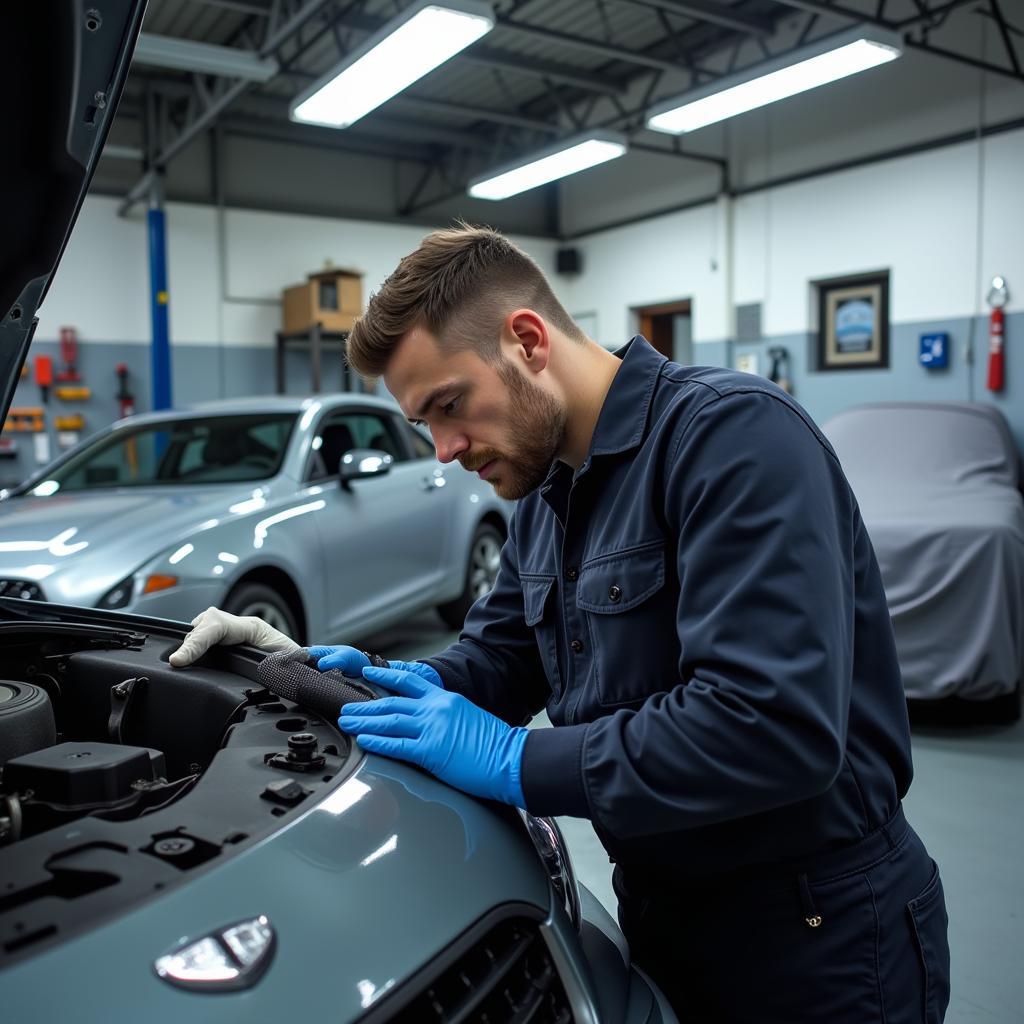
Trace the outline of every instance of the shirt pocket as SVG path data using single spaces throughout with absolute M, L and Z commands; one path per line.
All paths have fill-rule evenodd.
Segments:
M 521 575 L 520 579 L 523 593 L 525 625 L 534 629 L 537 646 L 548 683 L 553 693 L 557 695 L 561 688 L 556 650 L 557 633 L 556 617 L 552 593 L 556 579 L 555 575 Z
M 652 675 L 663 672 L 664 653 L 675 643 L 676 629 L 674 614 L 662 607 L 664 602 L 652 600 L 663 590 L 666 579 L 665 543 L 660 541 L 594 558 L 581 565 L 576 604 L 579 609 L 586 612 L 591 644 L 594 654 L 593 669 L 598 701 L 604 707 L 633 704 L 654 693 Z

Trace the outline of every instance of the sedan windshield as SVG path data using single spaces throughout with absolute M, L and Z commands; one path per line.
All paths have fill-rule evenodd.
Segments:
M 269 478 L 279 471 L 296 419 L 295 413 L 194 417 L 122 427 L 87 444 L 61 464 L 46 472 L 42 481 L 30 489 L 36 495 L 100 488 L 245 482 Z

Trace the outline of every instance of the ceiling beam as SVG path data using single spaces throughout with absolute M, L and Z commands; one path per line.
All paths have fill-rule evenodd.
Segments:
M 853 10 L 821 0 L 777 0 L 787 7 L 827 15 L 894 30 L 903 30 L 938 19 L 958 8 L 979 4 L 984 0 L 953 0 L 897 22 L 887 21 L 863 12 Z
M 628 2 L 692 18 L 698 21 L 714 24 L 721 27 L 748 34 L 766 36 L 771 35 L 774 30 L 771 22 L 707 0 L 628 0 Z
M 620 87 L 606 78 L 583 70 L 574 70 L 561 63 L 522 56 L 487 47 L 474 46 L 460 53 L 455 59 L 463 62 L 498 68 L 512 72 L 575 87 L 590 92 L 616 96 L 621 93 Z
M 306 127 L 261 117 L 232 114 L 218 123 L 226 136 L 314 148 L 324 151 L 349 152 L 360 155 L 425 164 L 429 164 L 434 158 L 433 147 L 428 143 L 414 144 L 408 137 L 400 144 L 396 142 L 394 129 L 387 138 L 367 132 L 341 133 L 330 130 L 306 130 Z
M 554 43 L 614 60 L 671 72 L 684 72 L 688 69 L 673 62 L 597 40 L 591 39 L 536 26 L 511 21 L 505 18 L 497 18 L 495 31 L 504 31 L 545 43 Z
M 468 104 L 432 99 L 403 93 L 394 97 L 391 102 L 418 108 L 424 111 L 431 111 L 512 126 L 532 131 L 548 133 L 558 135 L 564 133 L 564 127 L 552 122 L 491 108 L 478 107 Z
M 150 167 L 129 191 L 119 208 L 119 214 L 124 215 L 151 190 L 155 180 L 154 172 L 161 169 L 194 139 L 215 123 L 217 119 L 234 101 L 248 90 L 252 84 L 250 80 L 240 79 L 234 81 L 209 102 L 203 110 L 184 125 L 175 138 L 153 157 Z M 271 34 L 255 52 L 262 58 L 272 54 L 325 6 L 327 0 L 308 0 L 305 4 L 290 17 L 287 22 Z
M 365 118 L 343 131 L 329 127 L 291 122 L 288 118 L 288 102 L 275 97 L 261 96 L 249 96 L 239 110 L 239 114 L 252 116 L 287 125 L 294 129 L 320 137 L 342 137 L 348 133 L 383 138 L 399 145 L 406 140 L 427 145 L 445 145 L 489 153 L 492 143 L 490 138 L 449 126 L 434 124 L 419 118 L 397 116 L 392 113 L 375 111 L 373 116 Z
M 269 17 L 271 13 L 271 6 L 264 7 L 254 3 L 244 2 L 240 0 L 193 0 L 201 4 L 250 16 L 261 17 Z

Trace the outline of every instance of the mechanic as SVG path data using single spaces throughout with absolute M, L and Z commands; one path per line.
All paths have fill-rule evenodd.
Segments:
M 654 977 L 685 1022 L 941 1022 L 949 997 L 947 918 L 938 870 L 900 808 L 912 776 L 908 718 L 886 602 L 872 546 L 835 453 L 806 413 L 782 390 L 752 374 L 672 364 L 638 336 L 614 354 L 582 334 L 531 259 L 497 232 L 462 226 L 432 233 L 384 282 L 348 339 L 348 359 L 365 378 L 381 377 L 411 422 L 427 424 L 441 462 L 457 460 L 517 504 L 494 589 L 471 609 L 459 640 L 436 656 L 379 668 L 352 646 L 314 648 L 319 667 L 362 676 L 394 696 L 342 708 L 338 725 L 368 751 L 410 761 L 468 793 L 521 806 L 534 814 L 588 817 L 612 859 L 620 921 L 635 963 Z M 216 641 L 281 644 L 269 626 L 209 610 L 171 662 L 185 665 Z M 554 728 L 526 729 L 523 724 L 545 707 Z

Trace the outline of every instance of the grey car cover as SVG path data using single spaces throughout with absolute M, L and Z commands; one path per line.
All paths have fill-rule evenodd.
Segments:
M 1024 673 L 1024 504 L 1021 491 L 1020 459 L 1003 416 L 992 407 L 976 403 L 886 403 L 849 409 L 822 427 L 836 451 L 857 498 L 878 559 L 893 624 L 905 688 L 910 698 L 936 699 L 952 695 L 981 700 L 1012 691 Z

